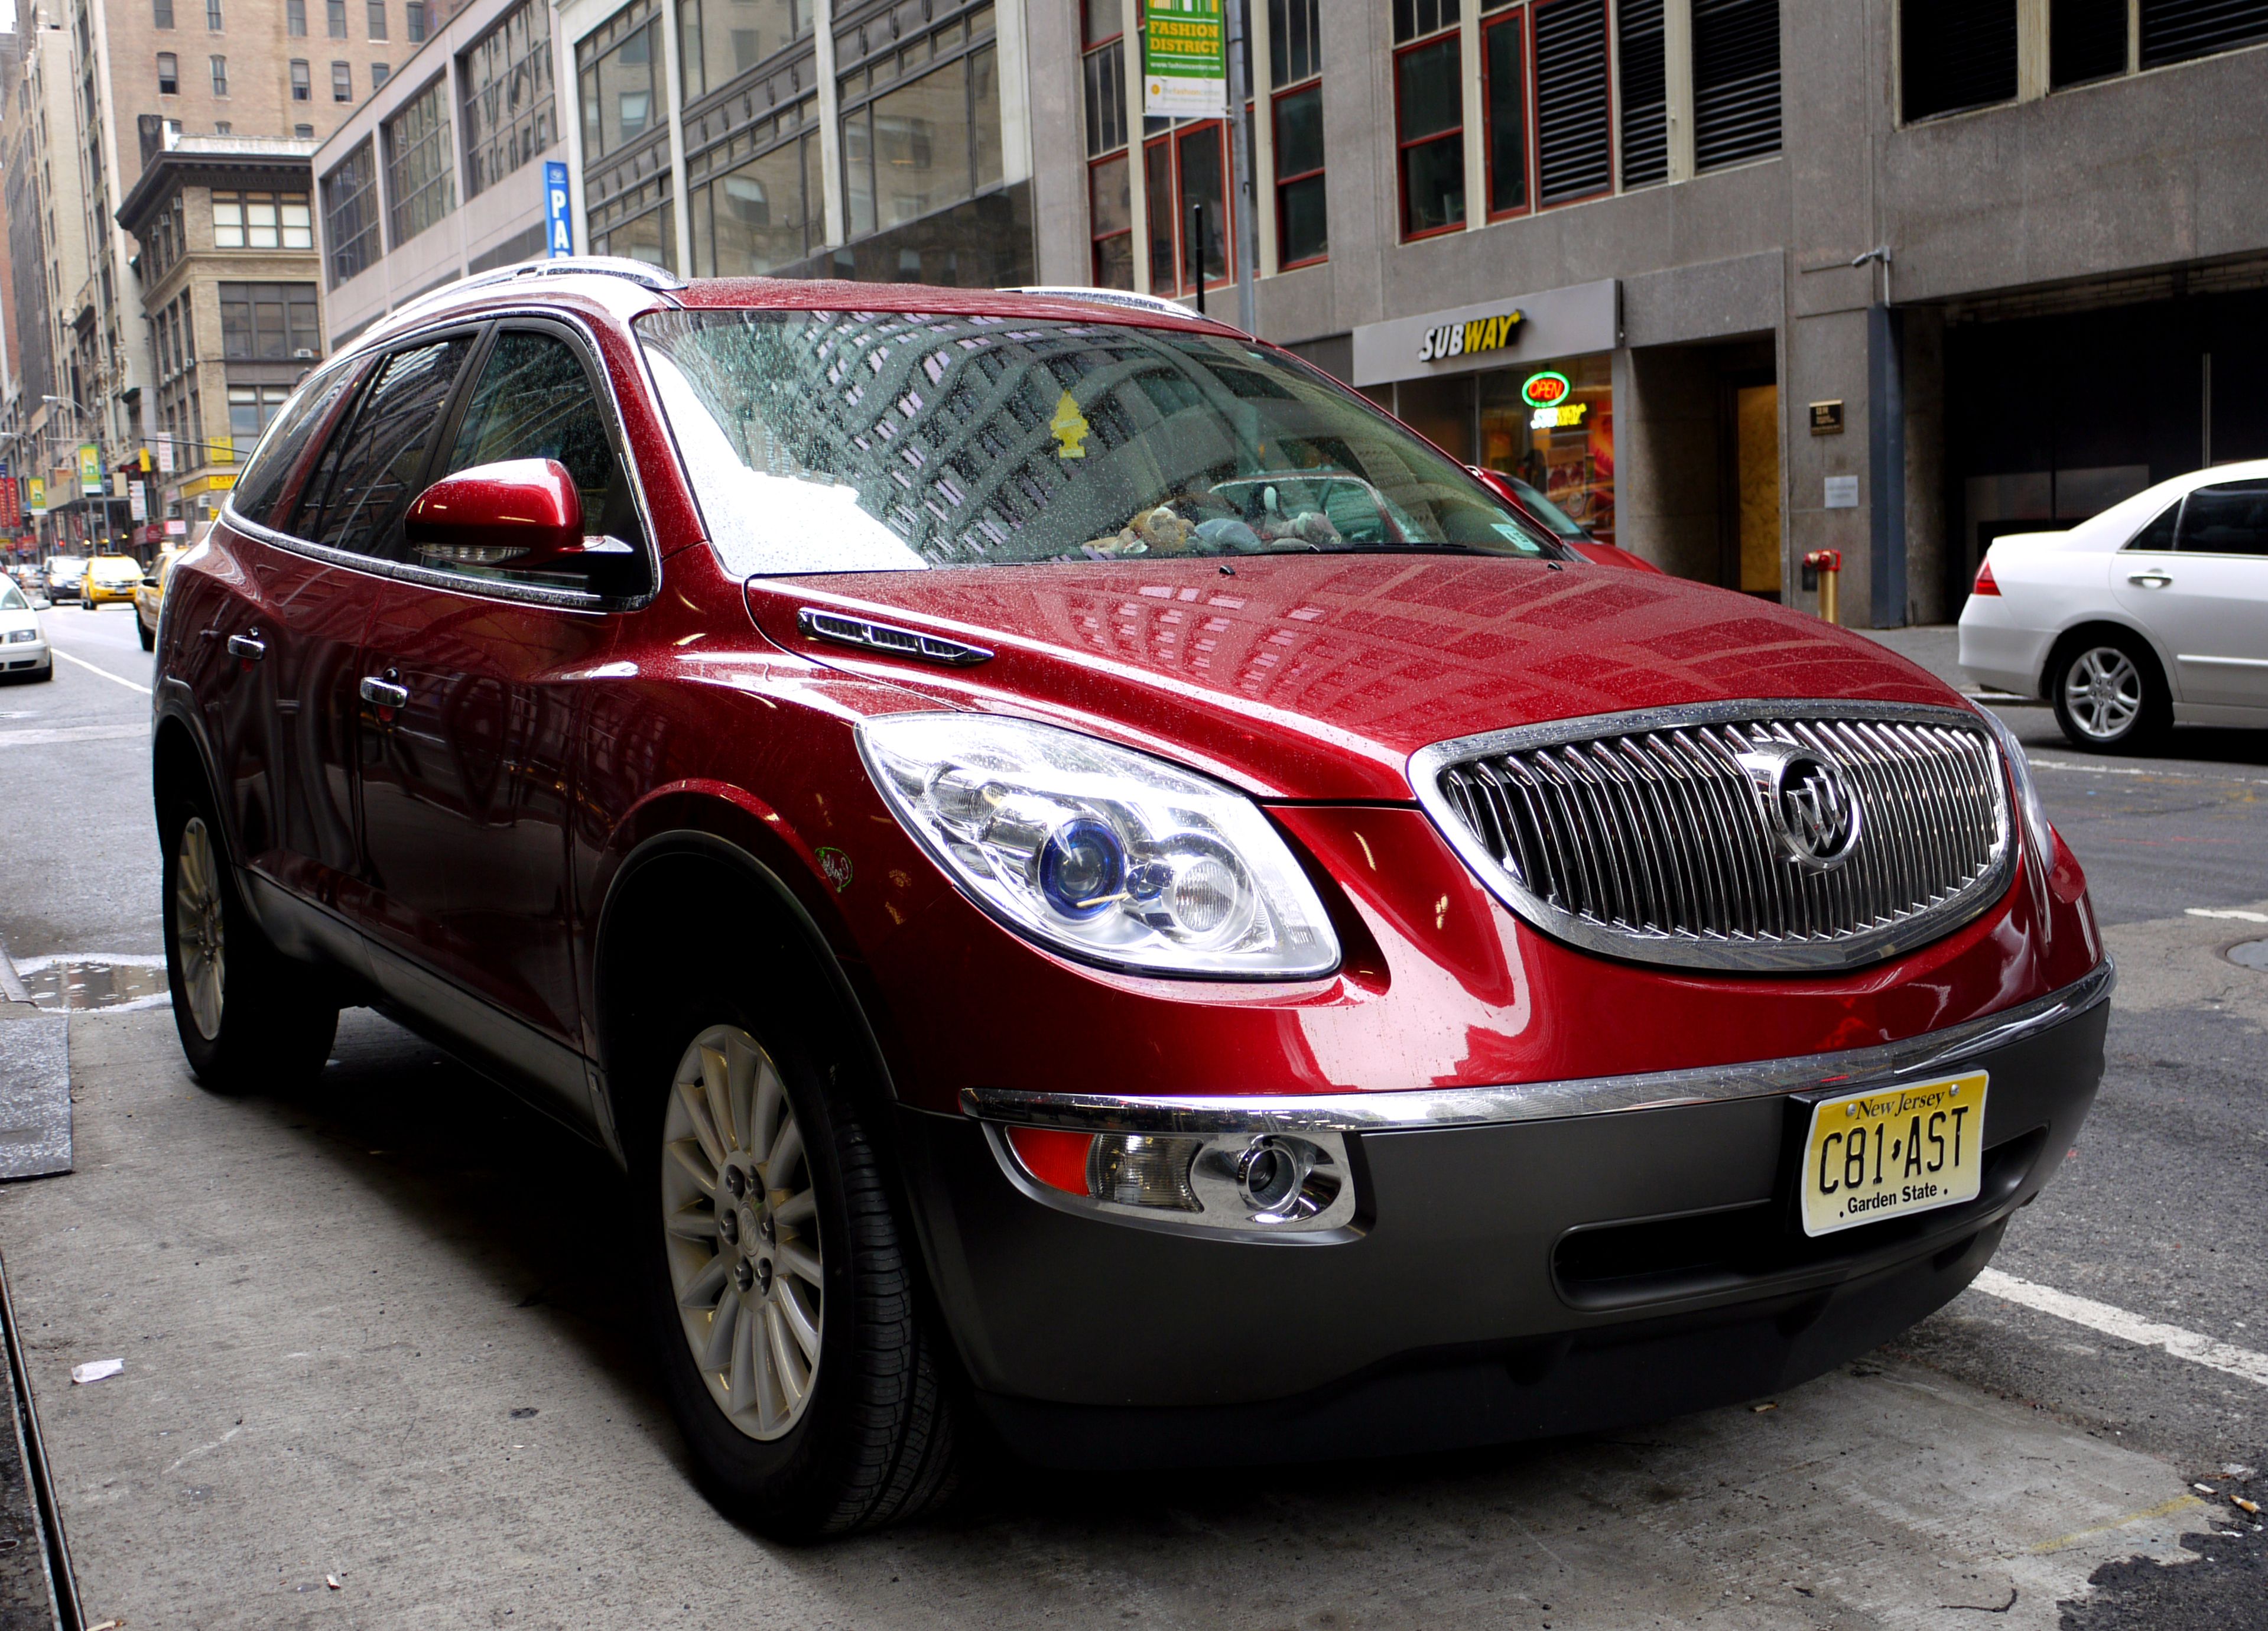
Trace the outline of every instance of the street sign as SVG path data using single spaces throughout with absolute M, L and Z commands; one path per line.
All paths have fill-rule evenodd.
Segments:
M 33 515 L 45 515 L 48 512 L 45 478 L 34 476 L 28 478 L 28 507 Z
M 104 481 L 99 449 L 94 445 L 82 444 L 77 449 L 78 477 L 81 491 L 84 496 L 99 497 L 104 493 Z
M 132 483 L 129 484 L 129 519 L 137 525 L 148 520 L 144 486 L 139 483 Z
M 570 193 L 568 167 L 564 161 L 546 161 L 544 174 L 548 256 L 554 258 L 573 255 L 573 242 L 569 211 Z
M 1144 113 L 1150 116 L 1219 117 L 1227 112 L 1227 58 L 1226 22 L 1222 0 L 1144 0 Z

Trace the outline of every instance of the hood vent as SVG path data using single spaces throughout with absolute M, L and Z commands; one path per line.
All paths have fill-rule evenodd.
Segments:
M 798 628 L 808 638 L 889 655 L 954 667 L 974 666 L 988 661 L 995 654 L 990 649 L 936 635 L 833 611 L 806 607 L 798 610 Z

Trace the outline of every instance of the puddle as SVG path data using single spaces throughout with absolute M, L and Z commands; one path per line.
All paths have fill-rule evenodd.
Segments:
M 51 1012 L 136 1009 L 170 1006 L 170 999 L 164 956 L 153 955 L 99 954 L 64 954 L 25 959 L 17 963 L 16 969 L 35 1007 Z
M 2231 961 L 2247 968 L 2268 973 L 2268 938 L 2239 943 L 2226 953 Z

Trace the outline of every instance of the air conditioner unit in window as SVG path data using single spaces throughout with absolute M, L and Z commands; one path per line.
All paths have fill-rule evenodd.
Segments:
M 303 347 L 295 350 L 292 354 L 294 360 L 310 360 L 315 356 L 313 349 Z

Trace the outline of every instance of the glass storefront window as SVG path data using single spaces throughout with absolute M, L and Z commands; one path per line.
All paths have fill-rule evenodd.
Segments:
M 760 275 L 805 258 L 822 233 L 819 214 L 822 194 L 816 134 L 789 142 L 692 190 L 690 200 L 695 276 L 738 277 Z
M 684 100 L 688 103 L 720 88 L 812 32 L 814 9 L 811 0 L 680 0 L 678 10 Z
M 1611 361 L 1605 354 L 1536 363 L 1476 375 L 1478 462 L 1526 483 L 1602 542 L 1616 541 Z

